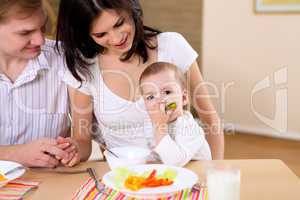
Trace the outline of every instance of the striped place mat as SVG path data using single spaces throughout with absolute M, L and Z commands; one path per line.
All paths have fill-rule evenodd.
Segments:
M 141 200 L 139 199 L 127 196 L 124 194 L 115 190 L 106 187 L 103 193 L 99 193 L 96 188 L 95 185 L 94 181 L 90 178 L 77 190 L 72 199 L 75 200 Z M 207 200 L 208 198 L 207 189 L 205 188 L 199 187 L 195 187 L 192 189 L 187 189 L 179 192 L 170 196 L 163 197 L 158 199 L 162 200 Z M 105 184 L 101 183 L 100 187 L 105 186 L 103 185 Z
M 39 183 L 40 182 L 35 182 L 28 180 L 20 178 L 21 179 L 16 179 L 10 182 L 4 186 L 0 188 L 0 200 L 19 200 L 23 199 L 23 196 L 29 191 L 38 187 Z

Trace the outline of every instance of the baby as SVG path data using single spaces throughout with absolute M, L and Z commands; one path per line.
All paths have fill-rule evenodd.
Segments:
M 148 112 L 155 130 L 155 146 L 153 150 L 159 157 L 162 163 L 179 166 L 183 166 L 191 160 L 211 160 L 211 154 L 209 146 L 204 136 L 204 131 L 193 118 L 190 112 L 183 109 L 188 103 L 188 97 L 185 78 L 183 74 L 175 65 L 164 62 L 158 62 L 152 64 L 146 68 L 141 75 L 139 82 L 142 95 Z

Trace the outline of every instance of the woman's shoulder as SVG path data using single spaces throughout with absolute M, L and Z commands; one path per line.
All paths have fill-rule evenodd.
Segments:
M 162 32 L 164 33 L 160 33 L 157 37 L 158 55 L 159 61 L 169 62 L 176 65 L 178 67 L 184 72 L 186 72 L 194 61 L 195 61 L 198 56 L 197 52 L 196 52 L 188 42 L 180 33 L 174 32 Z
M 179 49 L 183 49 L 190 48 L 190 45 L 187 40 L 186 40 L 182 34 L 175 32 L 162 32 L 164 33 L 160 33 L 157 37 L 157 42 L 158 46 L 168 51 L 170 50 L 173 51 L 178 51 Z
M 182 36 L 183 35 L 177 32 L 163 32 L 159 34 L 158 33 L 157 38 L 161 41 L 167 41 L 169 42 L 171 40 L 181 40 L 185 38 Z

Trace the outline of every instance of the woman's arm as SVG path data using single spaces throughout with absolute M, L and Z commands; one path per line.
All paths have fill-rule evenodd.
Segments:
M 70 98 L 71 111 L 72 121 L 72 126 L 73 138 L 76 140 L 79 153 L 81 162 L 82 161 L 84 161 L 88 159 L 91 153 L 91 136 L 92 130 L 93 106 L 91 96 L 87 95 L 84 94 L 71 87 L 68 87 L 69 94 Z
M 206 138 L 208 142 L 211 149 L 212 157 L 214 159 L 224 159 L 224 139 L 223 128 L 219 117 L 209 97 L 208 91 L 204 82 L 196 60 L 191 66 L 187 74 L 189 79 L 188 80 L 190 84 L 190 94 L 192 98 L 191 102 L 197 113 L 199 117 L 205 126 L 203 128 L 206 134 Z

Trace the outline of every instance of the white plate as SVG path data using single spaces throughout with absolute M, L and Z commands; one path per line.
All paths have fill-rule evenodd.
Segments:
M 15 162 L 7 161 L 1 161 L 0 159 L 0 171 L 1 173 L 5 173 L 10 170 L 17 167 L 22 166 L 21 164 Z M 9 182 L 15 179 L 20 177 L 24 174 L 26 170 L 25 169 L 21 169 L 16 171 L 12 173 L 10 173 L 7 177 L 6 175 L 7 180 L 5 181 L 0 181 L 0 187 L 2 187 L 8 183 Z
M 146 188 L 136 191 L 132 191 L 125 188 L 125 187 L 120 189 L 120 190 L 115 187 L 114 180 L 114 175 L 113 171 L 111 171 L 107 173 L 103 176 L 103 181 L 105 185 L 115 190 L 118 190 L 123 193 L 133 197 L 140 198 L 150 198 L 163 196 L 172 194 L 181 190 L 193 187 L 193 185 L 197 183 L 198 179 L 198 176 L 193 172 L 185 168 L 176 167 L 172 166 L 156 164 L 151 164 L 147 165 L 139 165 L 126 167 L 131 171 L 133 171 L 138 173 L 141 174 L 147 171 L 151 171 L 156 168 L 158 174 L 163 173 L 167 168 L 175 170 L 177 172 L 177 176 L 172 185 L 168 186 L 164 186 L 153 188 Z

